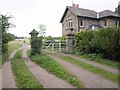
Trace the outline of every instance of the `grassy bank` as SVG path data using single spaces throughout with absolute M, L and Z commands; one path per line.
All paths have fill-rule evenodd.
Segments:
M 26 65 L 22 57 L 22 52 L 20 51 L 18 52 L 17 53 L 13 59 L 12 62 L 12 69 L 14 74 L 16 78 L 17 86 L 20 88 L 42 88 L 42 86 L 39 82 L 33 75 L 29 70 Z
M 104 59 L 100 56 L 96 54 L 84 54 L 79 56 L 82 58 L 86 58 L 86 60 L 90 59 L 89 60 L 97 62 L 101 64 L 104 64 L 117 69 L 119 68 L 120 70 L 120 63 L 113 61 L 109 61 L 111 60 Z M 78 55 L 77 54 L 77 56 L 78 56 Z
M 85 63 L 81 61 L 79 61 L 75 59 L 68 56 L 67 56 L 53 55 L 59 58 L 61 58 L 61 59 L 76 65 L 85 69 L 91 72 L 101 76 L 105 78 L 115 82 L 118 83 L 118 75 L 116 74 L 111 73 L 113 72 L 109 72 L 105 70 L 104 70 L 92 65 Z
M 84 87 L 84 85 L 79 81 L 78 80 L 76 77 L 67 71 L 58 63 L 49 57 L 44 54 L 40 54 L 40 55 L 31 56 L 31 59 L 38 64 L 43 68 L 47 70 L 49 72 L 64 80 L 71 84 L 72 85 L 77 87 L 80 88 Z M 30 51 L 28 53 L 30 56 Z
M 0 55 L 0 70 L 2 67 L 2 55 Z
M 15 40 L 8 43 L 8 55 L 10 55 L 10 53 L 11 53 L 15 50 L 23 46 L 18 42 Z

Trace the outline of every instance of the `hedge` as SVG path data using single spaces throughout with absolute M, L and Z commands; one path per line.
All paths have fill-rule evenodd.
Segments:
M 75 47 L 77 52 L 81 54 L 89 54 L 94 53 L 102 55 L 103 58 L 106 58 L 112 60 L 119 61 L 120 59 L 120 27 L 118 28 L 102 28 L 98 30 L 87 30 L 83 32 L 80 32 L 75 35 Z

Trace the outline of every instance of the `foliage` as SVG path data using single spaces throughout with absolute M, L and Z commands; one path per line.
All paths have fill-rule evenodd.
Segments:
M 21 51 L 17 52 L 17 53 L 13 59 L 12 62 L 12 69 L 15 76 L 16 77 L 17 85 L 19 88 L 42 88 L 42 86 L 32 73 L 30 72 L 25 63 L 22 57 L 22 52 Z
M 41 53 L 42 43 L 42 37 L 36 37 L 32 39 L 31 40 L 31 55 L 40 54 Z
M 15 40 L 15 36 L 14 35 L 7 32 L 9 30 L 7 29 L 14 26 L 14 25 L 10 23 L 10 18 L 11 20 L 12 16 L 1 15 L 1 20 L 0 18 L 1 22 L 0 20 L 2 27 L 2 50 L 3 56 L 3 60 L 7 58 L 8 54 L 7 56 L 8 50 L 8 45 L 7 45 L 9 41 L 13 40 L 14 38 Z
M 11 53 L 15 50 L 23 46 L 18 42 L 15 40 L 14 41 L 10 41 L 8 44 L 8 55 L 10 55 L 10 53 Z
M 87 30 L 89 31 L 81 32 L 80 32 L 75 35 L 75 40 L 76 38 L 75 43 L 76 51 L 82 53 L 80 54 L 89 53 L 95 52 L 94 51 L 91 41 L 92 43 L 93 36 L 94 38 L 95 31 L 91 30 Z
M 92 61 L 98 62 L 98 63 L 107 65 L 117 69 L 120 68 L 120 67 L 117 66 L 120 66 L 120 64 L 116 62 L 105 59 L 102 58 L 100 54 L 84 54 L 79 57 L 86 58 L 87 61 L 88 59 Z
M 64 80 L 65 80 L 74 86 L 78 87 L 79 88 L 83 87 L 83 84 L 77 80 L 77 78 L 73 75 L 67 71 L 58 63 L 49 57 L 44 54 L 39 54 L 41 55 L 35 55 L 31 57 L 32 60 L 38 64 L 43 68 L 50 72 L 51 73 Z
M 0 55 L 0 70 L 2 67 L 2 55 Z
M 76 51 L 81 54 L 89 54 L 94 53 L 101 54 L 101 56 L 107 59 L 112 60 L 119 61 L 120 59 L 120 28 L 104 28 L 100 29 L 96 31 L 90 31 L 92 30 L 81 32 L 75 35 L 76 40 L 75 43 Z
M 47 38 L 46 36 L 46 40 L 53 40 L 53 37 L 52 36 L 48 36 Z
M 117 8 L 116 7 L 115 12 L 119 14 L 120 16 L 120 3 Z
M 39 32 L 40 36 L 44 37 L 46 32 L 46 26 L 42 24 L 40 24 L 39 23 L 38 28 L 40 31 Z
M 70 63 L 78 65 L 78 66 L 83 68 L 91 72 L 99 75 L 103 77 L 113 81 L 117 83 L 118 83 L 118 75 L 108 71 L 102 69 L 92 65 L 88 64 L 84 62 L 80 61 L 68 56 L 64 56 L 64 57 L 60 55 L 54 55 L 62 59 L 63 60 L 70 62 Z
M 60 40 L 66 40 L 66 36 L 64 34 L 61 38 L 60 36 Z

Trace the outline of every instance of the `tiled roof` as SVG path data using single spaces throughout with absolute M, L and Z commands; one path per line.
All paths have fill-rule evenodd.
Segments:
M 85 9 L 74 7 L 72 7 L 68 6 L 68 9 L 74 14 L 78 16 L 82 16 L 86 17 L 97 18 L 97 12 L 96 12 L 92 10 Z
M 63 15 L 60 22 L 62 22 L 67 11 L 67 10 L 71 10 L 69 11 L 71 12 L 76 16 L 80 16 L 92 18 L 96 18 L 94 19 L 101 18 L 111 16 L 115 17 L 119 17 L 120 19 L 120 16 L 116 13 L 112 11 L 108 10 L 105 10 L 101 12 L 97 12 L 92 10 L 86 9 L 75 7 L 67 6 Z M 99 16 L 99 17 L 98 18 L 98 16 Z
M 109 16 L 120 17 L 118 14 L 109 10 L 105 10 L 101 12 L 99 12 L 99 16 L 100 18 Z

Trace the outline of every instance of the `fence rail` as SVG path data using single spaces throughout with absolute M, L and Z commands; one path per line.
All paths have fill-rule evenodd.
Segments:
M 42 48 L 47 50 L 56 51 L 66 51 L 66 40 L 47 40 L 49 41 L 44 41 L 43 43 L 43 47 Z

